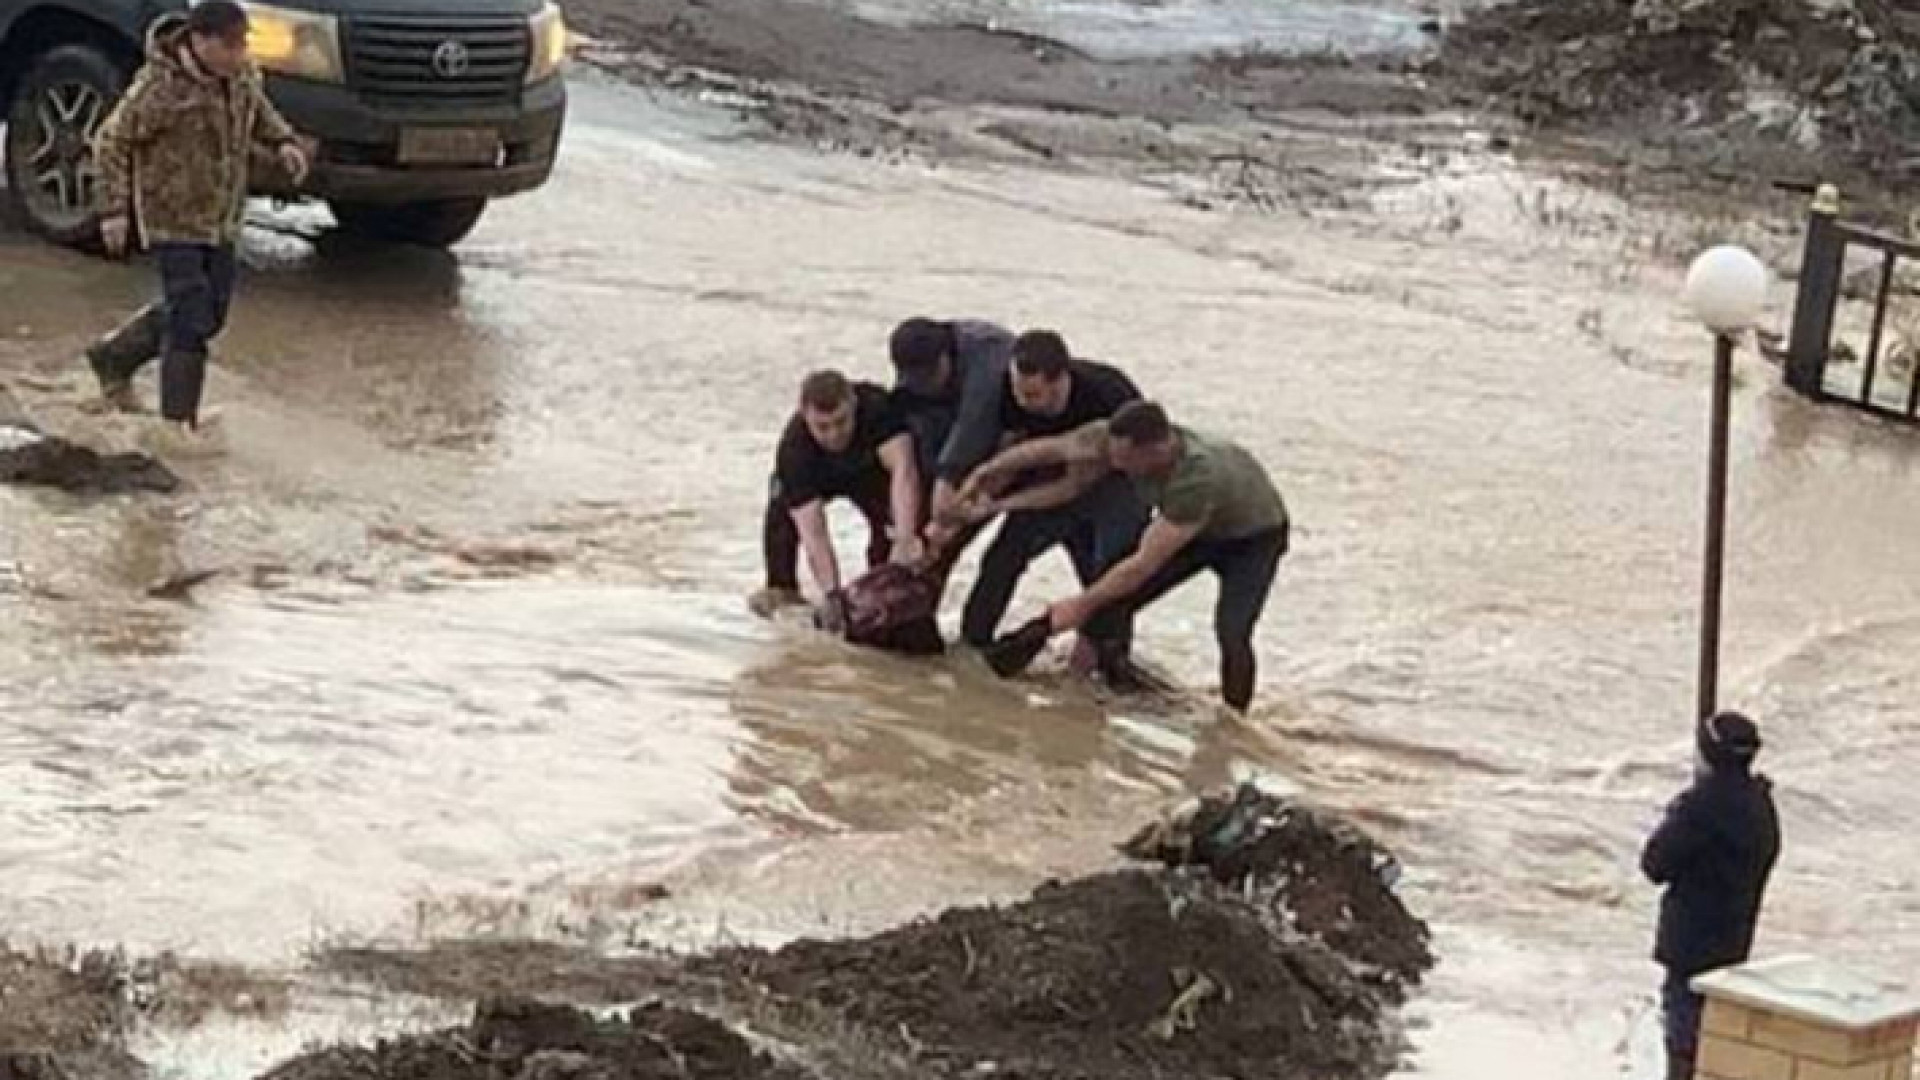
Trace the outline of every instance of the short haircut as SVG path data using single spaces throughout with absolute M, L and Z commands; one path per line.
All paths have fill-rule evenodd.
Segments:
M 1111 418 L 1108 428 L 1110 436 L 1141 446 L 1156 446 L 1166 443 L 1172 436 L 1172 426 L 1164 407 L 1149 401 L 1132 401 L 1121 407 Z
M 915 317 L 902 322 L 895 330 L 890 339 L 890 352 L 892 363 L 903 374 L 931 373 L 954 346 L 954 333 L 950 324 L 924 317 Z
M 249 29 L 249 18 L 244 8 L 233 0 L 202 0 L 190 8 L 187 14 L 187 29 L 190 34 L 204 38 L 212 38 L 228 41 L 245 38 Z
M 1050 380 L 1056 380 L 1067 373 L 1071 357 L 1067 344 L 1059 334 L 1048 330 L 1035 330 L 1022 335 L 1015 341 L 1012 357 L 1013 366 L 1020 375 L 1037 376 Z
M 800 401 L 803 408 L 821 412 L 832 412 L 855 398 L 853 386 L 843 374 L 835 369 L 812 372 L 801 382 Z

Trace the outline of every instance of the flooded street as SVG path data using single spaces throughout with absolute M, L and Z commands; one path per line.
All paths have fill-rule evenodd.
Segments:
M 585 77 L 553 187 L 499 206 L 454 255 L 347 247 L 306 211 L 264 216 L 249 234 L 241 295 L 210 384 L 229 452 L 177 465 L 190 487 L 179 496 L 88 502 L 0 487 L 0 925 L 9 937 L 294 967 L 315 943 L 504 934 L 685 945 L 870 930 L 953 903 L 1018 896 L 1046 877 L 1111 865 L 1124 830 L 1176 794 L 1253 773 L 1358 816 L 1407 862 L 1410 905 L 1434 922 L 1442 965 L 1416 1011 L 1414 1075 L 1459 1079 L 1650 1076 L 1657 1048 L 1650 949 L 1655 891 L 1637 876 L 1638 842 L 1688 774 L 1709 342 L 1677 309 L 1678 264 L 1646 257 L 1648 228 L 1606 197 L 1533 177 L 1486 153 L 1429 164 L 1345 213 L 1203 212 L 1139 184 L 1007 167 L 887 165 L 763 144 L 699 108 Z M 1081 354 L 1120 364 L 1195 426 L 1232 434 L 1268 463 L 1294 509 L 1298 531 L 1261 634 L 1262 692 L 1251 719 L 1104 705 L 1059 677 L 1003 684 L 966 656 L 929 665 L 866 654 L 749 616 L 770 451 L 802 373 L 827 364 L 882 381 L 893 322 L 918 312 L 1058 328 Z M 1892 977 L 1920 970 L 1920 794 L 1910 780 L 1920 726 L 1920 441 L 1787 395 L 1775 370 L 1745 351 L 1737 390 L 1724 697 L 1762 720 L 1788 838 L 1759 946 L 1769 954 L 1808 948 Z M 92 443 L 133 446 L 137 424 L 83 415 L 78 350 L 146 292 L 146 269 L 93 261 L 0 232 L 0 368 L 39 421 Z M 1210 587 L 1195 587 L 1142 620 L 1142 651 L 1211 699 Z M 166 1076 L 245 1077 L 298 1038 L 215 1031 L 157 1035 L 150 1049 Z M 185 602 L 147 597 L 154 584 L 187 571 L 218 571 Z M 1016 615 L 1060 591 L 1064 562 L 1028 580 Z
M 1429 0 L 1423 4 L 1399 0 L 1315 0 L 1256 3 L 1234 0 L 936 0 L 815 0 L 853 10 L 866 17 L 914 24 L 986 23 L 1060 40 L 1104 57 L 1130 57 L 1255 48 L 1286 52 L 1309 52 L 1334 49 L 1385 51 L 1421 47 L 1432 40 L 1422 26 L 1434 18 L 1480 5 L 1471 0 Z

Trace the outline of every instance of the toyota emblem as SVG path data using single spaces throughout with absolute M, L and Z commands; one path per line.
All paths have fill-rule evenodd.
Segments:
M 436 47 L 432 55 L 432 66 L 435 73 L 441 77 L 451 79 L 460 77 L 466 74 L 470 68 L 471 56 L 467 47 L 459 41 L 449 40 Z

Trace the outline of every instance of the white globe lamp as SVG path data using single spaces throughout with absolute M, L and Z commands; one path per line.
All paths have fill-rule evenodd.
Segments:
M 1764 264 L 1751 252 L 1741 247 L 1728 245 L 1711 248 L 1696 259 L 1688 272 L 1684 292 L 1685 303 L 1694 316 L 1717 335 L 1732 335 L 1750 329 L 1758 323 L 1764 309 L 1769 282 L 1769 274 Z

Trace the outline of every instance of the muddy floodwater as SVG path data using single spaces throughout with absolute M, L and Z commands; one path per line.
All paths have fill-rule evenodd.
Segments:
M 1441 965 L 1416 1009 L 1410 1076 L 1613 1078 L 1654 1063 L 1652 892 L 1635 870 L 1639 839 L 1687 776 L 1709 344 L 1675 306 L 1680 260 L 1650 254 L 1648 223 L 1602 195 L 1530 176 L 1496 154 L 1460 152 L 1335 213 L 1200 211 L 1140 184 L 1008 167 L 876 163 L 756 142 L 702 109 L 582 76 L 561 172 L 549 190 L 501 205 L 454 255 L 357 248 L 329 235 L 319 212 L 260 213 L 247 238 L 242 295 L 210 385 L 228 452 L 180 464 L 182 494 L 92 501 L 0 488 L 0 930 L 19 941 L 108 945 L 292 969 L 315 943 L 497 934 L 692 945 L 876 929 L 950 903 L 1017 896 L 1048 876 L 1105 867 L 1128 826 L 1181 792 L 1252 774 L 1356 815 L 1403 857 L 1409 903 L 1434 922 Z M 966 657 L 920 664 L 861 653 L 748 615 L 770 447 L 802 373 L 827 364 L 881 380 L 892 322 L 921 312 L 1058 328 L 1082 354 L 1121 364 L 1190 423 L 1237 437 L 1271 465 L 1298 524 L 1260 640 L 1262 696 L 1244 723 L 1202 708 L 1106 705 L 1056 674 L 1003 684 Z M 1920 970 L 1920 752 L 1920 441 L 1796 399 L 1746 350 L 1735 405 L 1725 698 L 1763 719 L 1788 840 L 1761 938 L 1765 952 L 1812 949 L 1890 976 Z M 107 447 L 135 445 L 135 422 L 85 415 L 76 352 L 146 291 L 146 272 L 59 251 L 0 231 L 0 370 L 40 422 Z M 286 1017 L 152 1033 L 140 1049 L 169 1077 L 243 1077 L 304 1041 L 444 1018 L 445 1010 L 348 996 L 299 1004 Z M 1214 682 L 1207 586 L 1194 586 L 1142 620 L 1142 652 L 1209 700 Z M 1051 562 L 1024 587 L 1016 616 L 1060 592 L 1065 565 Z

